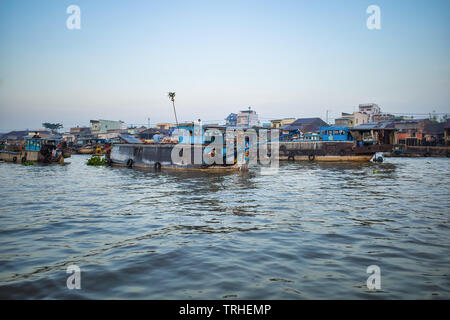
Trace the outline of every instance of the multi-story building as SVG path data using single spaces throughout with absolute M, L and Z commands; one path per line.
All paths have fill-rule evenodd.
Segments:
M 240 127 L 248 127 L 259 126 L 259 121 L 257 113 L 249 107 L 249 109 L 248 110 L 244 110 L 239 113 L 237 117 L 237 126 Z
M 425 126 L 426 126 L 432 123 L 429 119 L 417 119 L 413 120 L 407 120 L 395 121 L 395 128 L 397 129 L 395 143 L 401 145 L 414 146 L 421 145 L 424 135 Z
M 283 118 L 285 119 L 281 119 L 271 120 L 270 122 L 270 126 L 273 128 L 279 128 L 285 125 L 288 125 L 292 123 L 297 119 L 294 118 Z
M 373 121 L 376 122 L 387 121 L 396 119 L 395 118 L 395 116 L 391 114 L 387 113 L 382 113 L 374 115 L 373 116 Z
M 335 126 L 344 126 L 353 127 L 354 125 L 354 119 L 353 114 L 346 113 L 342 113 L 340 118 L 336 118 L 335 121 Z
M 341 118 L 339 118 L 335 119 L 335 125 L 338 126 L 345 126 L 352 127 L 367 123 L 369 122 L 369 115 L 365 113 L 361 112 L 355 112 L 351 114 L 347 113 L 342 113 Z
M 237 119 L 238 115 L 235 113 L 231 113 L 225 118 L 226 122 L 226 126 L 235 127 L 237 126 Z
M 370 122 L 374 121 L 373 116 L 381 113 L 381 109 L 380 108 L 377 104 L 373 103 L 369 103 L 367 104 L 360 104 L 359 107 L 359 112 L 367 114 L 369 117 L 369 122 Z
M 170 130 L 172 128 L 177 127 L 173 124 L 167 123 L 158 123 L 156 126 L 157 129 L 160 130 Z
M 89 127 L 81 127 L 77 126 L 77 127 L 70 128 L 70 134 L 77 135 L 86 135 L 91 133 Z
M 444 145 L 445 147 L 445 129 L 446 123 L 444 122 L 440 122 L 442 123 L 434 123 L 426 124 L 423 133 L 422 145 L 431 146 L 440 146 Z
M 90 121 L 91 125 L 91 133 L 94 134 L 106 134 L 108 130 L 117 129 L 126 129 L 125 123 L 122 121 L 102 120 L 92 120 Z

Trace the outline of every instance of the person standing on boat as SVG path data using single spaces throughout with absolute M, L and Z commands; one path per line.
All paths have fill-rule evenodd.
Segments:
M 155 143 L 159 143 L 160 141 L 160 132 L 158 131 L 157 130 L 153 137 L 154 144 Z

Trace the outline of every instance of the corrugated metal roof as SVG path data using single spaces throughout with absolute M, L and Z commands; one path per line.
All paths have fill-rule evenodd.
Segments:
M 134 136 L 121 134 L 121 135 L 118 136 L 127 143 L 133 143 L 142 144 L 142 141 L 141 141 L 135 137 Z
M 434 124 L 429 124 L 425 125 L 424 132 L 426 134 L 443 134 L 446 123 L 432 123 Z
M 304 131 L 317 132 L 319 128 L 320 127 L 324 126 L 328 126 L 328 124 L 321 119 L 319 118 L 299 118 L 292 123 L 287 125 L 281 126 L 280 129 L 288 131 L 292 131 L 299 130 Z
M 296 119 L 293 123 L 290 123 L 294 126 L 309 124 L 313 123 L 313 122 L 321 120 L 322 119 L 315 117 L 317 118 L 300 118 Z
M 356 131 L 373 130 L 383 130 L 381 129 L 395 130 L 395 126 L 394 122 L 390 121 L 382 121 L 380 122 L 372 122 L 366 123 L 352 128 L 350 129 Z
M 21 140 L 25 138 L 31 131 L 27 130 L 23 130 L 25 131 L 12 131 L 1 136 L 1 139 L 4 140 Z
M 450 119 L 447 119 L 445 126 L 445 130 L 446 129 L 450 128 Z

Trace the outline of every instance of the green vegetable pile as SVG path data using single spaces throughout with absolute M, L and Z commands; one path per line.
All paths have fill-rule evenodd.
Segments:
M 88 165 L 95 166 L 106 166 L 107 164 L 107 160 L 105 158 L 97 156 L 91 156 L 93 157 L 89 158 L 86 164 Z
M 23 165 L 28 166 L 34 165 L 35 163 L 33 161 L 29 160 L 25 160 L 23 163 Z

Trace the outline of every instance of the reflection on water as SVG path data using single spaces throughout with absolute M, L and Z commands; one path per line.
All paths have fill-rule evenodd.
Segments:
M 276 175 L 263 175 L 256 168 L 246 172 L 227 173 L 168 171 L 157 172 L 122 168 L 101 168 L 84 166 L 86 156 L 73 156 L 69 166 L 25 166 L 0 163 L 2 182 L 0 186 L 0 298 L 110 298 L 191 299 L 233 298 L 244 299 L 375 298 L 450 298 L 449 234 L 450 203 L 448 188 L 450 182 L 449 159 L 387 159 L 383 164 L 363 163 L 282 163 Z M 374 293 L 366 288 L 366 268 L 373 264 L 381 266 L 382 290 Z M 82 273 L 82 290 L 69 290 L 66 286 L 66 267 L 72 264 L 80 266 Z

